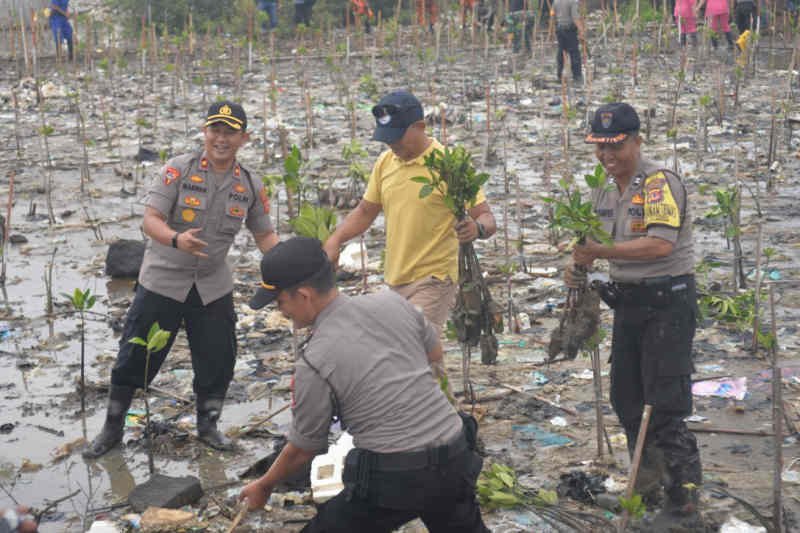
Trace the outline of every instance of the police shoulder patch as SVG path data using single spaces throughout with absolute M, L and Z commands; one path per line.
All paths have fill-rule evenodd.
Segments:
M 175 182 L 181 175 L 181 171 L 174 167 L 167 166 L 164 172 L 163 183 L 168 186 Z
M 673 195 L 668 181 L 663 172 L 660 171 L 646 178 L 644 188 L 646 192 L 644 200 L 644 224 L 646 228 L 652 225 L 661 225 L 673 228 L 679 228 L 680 224 L 680 213 L 675 199 Z

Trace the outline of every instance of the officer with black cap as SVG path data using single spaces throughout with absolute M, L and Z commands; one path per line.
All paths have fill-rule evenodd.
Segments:
M 193 388 L 196 395 L 198 436 L 203 442 L 217 449 L 229 449 L 232 442 L 216 428 L 235 363 L 236 344 L 232 273 L 226 259 L 230 247 L 243 222 L 252 233 L 260 250 L 264 253 L 278 242 L 269 215 L 269 199 L 262 182 L 252 176 L 236 159 L 237 152 L 249 139 L 246 113 L 238 103 L 221 101 L 210 106 L 203 129 L 205 150 L 176 157 L 166 163 L 148 191 L 142 229 L 149 238 L 139 275 L 135 298 L 128 311 L 116 361 L 111 373 L 108 408 L 103 429 L 83 453 L 84 457 L 95 458 L 104 454 L 122 440 L 125 417 L 136 389 L 145 387 L 145 349 L 128 341 L 134 337 L 145 337 L 154 323 L 171 332 L 166 348 L 150 355 L 148 383 L 154 378 L 170 349 L 180 325 L 184 322 L 191 353 L 194 373 Z
M 599 107 L 594 115 L 586 142 L 596 144 L 596 155 L 609 177 L 608 187 L 596 188 L 592 201 L 605 230 L 613 237 L 613 245 L 607 246 L 590 240 L 573 250 L 574 265 L 590 266 L 596 258 L 609 260 L 611 282 L 601 292 L 614 313 L 611 365 L 611 402 L 626 433 L 631 452 L 636 441 L 645 404 L 653 405 L 638 491 L 643 494 L 663 479 L 667 500 L 661 516 L 668 522 L 680 518 L 690 523 L 699 519 L 697 508 L 702 472 L 697 442 L 682 419 L 692 413 L 691 375 L 693 367 L 691 351 L 697 313 L 694 273 L 691 212 L 685 186 L 676 174 L 642 158 L 639 116 L 628 103 L 612 103 Z M 570 264 L 566 272 L 567 283 L 573 286 L 580 281 L 578 272 Z
M 249 304 L 256 310 L 275 300 L 281 313 L 292 320 L 295 328 L 311 328 L 312 336 L 304 342 L 295 365 L 292 395 L 293 419 L 284 449 L 264 476 L 244 487 L 239 496 L 253 510 L 262 508 L 277 484 L 327 448 L 330 423 L 335 417 L 352 434 L 356 448 L 347 454 L 343 476 L 345 490 L 322 505 L 304 532 L 388 533 L 419 516 L 431 532 L 486 532 L 475 496 L 475 484 L 483 462 L 474 450 L 477 424 L 468 416 L 466 424 L 446 398 L 428 365 L 442 360 L 442 349 L 437 332 L 416 308 L 392 290 L 352 297 L 339 293 L 335 286 L 333 267 L 318 240 L 298 237 L 282 242 L 264 256 L 261 263 L 262 283 Z

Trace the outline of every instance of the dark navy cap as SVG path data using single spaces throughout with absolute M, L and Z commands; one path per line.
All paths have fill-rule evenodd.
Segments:
M 207 115 L 205 126 L 209 126 L 215 123 L 221 122 L 236 130 L 246 130 L 247 124 L 247 118 L 243 107 L 237 103 L 225 100 L 225 101 L 216 102 L 210 106 Z
M 585 143 L 604 144 L 615 144 L 624 141 L 628 135 L 640 131 L 640 119 L 634 108 L 628 104 L 617 102 L 603 105 L 596 110 L 591 125 L 591 132 L 585 139 Z
M 414 95 L 404 90 L 397 90 L 386 95 L 371 109 L 376 121 L 376 127 L 372 139 L 389 144 L 396 142 L 401 139 L 409 126 L 416 122 L 424 119 L 424 115 L 422 105 Z
M 260 309 L 276 299 L 280 291 L 294 287 L 311 278 L 320 272 L 329 265 L 329 260 L 322 247 L 322 243 L 318 239 L 306 237 L 295 237 L 278 243 L 263 256 L 260 265 L 262 282 L 248 304 L 253 309 Z

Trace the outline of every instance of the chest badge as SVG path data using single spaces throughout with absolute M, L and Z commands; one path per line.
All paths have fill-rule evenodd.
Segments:
M 240 183 L 236 183 L 233 187 L 233 190 L 238 193 L 244 193 L 246 192 L 246 188 Z
M 200 161 L 200 163 L 199 165 L 201 170 L 207 170 L 209 165 L 207 158 L 203 157 Z
M 648 191 L 648 202 L 653 203 L 661 202 L 663 198 L 663 194 L 662 189 L 653 189 Z
M 234 176 L 238 178 L 241 174 L 241 168 L 238 163 L 236 164 L 235 165 L 233 171 Z
M 637 193 L 633 195 L 631 202 L 636 205 L 644 205 L 645 201 L 643 196 L 641 193 Z
M 243 209 L 237 206 L 234 206 L 229 209 L 229 213 L 233 216 L 238 217 L 240 218 L 243 217 L 245 213 Z
M 198 207 L 202 204 L 199 198 L 192 196 L 188 196 L 184 199 L 184 203 L 189 206 L 194 207 Z
M 181 213 L 182 218 L 184 222 L 190 223 L 194 221 L 196 217 L 196 213 L 194 210 L 190 209 L 183 209 Z
M 190 179 L 192 182 L 200 184 L 200 183 L 204 183 L 204 178 L 198 175 L 192 175 Z

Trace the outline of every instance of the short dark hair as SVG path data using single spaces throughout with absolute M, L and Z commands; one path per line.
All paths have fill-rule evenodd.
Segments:
M 336 283 L 333 265 L 328 259 L 321 269 L 316 273 L 307 279 L 296 285 L 286 290 L 293 294 L 301 287 L 309 287 L 322 294 L 328 293 L 330 291 L 335 287 Z

